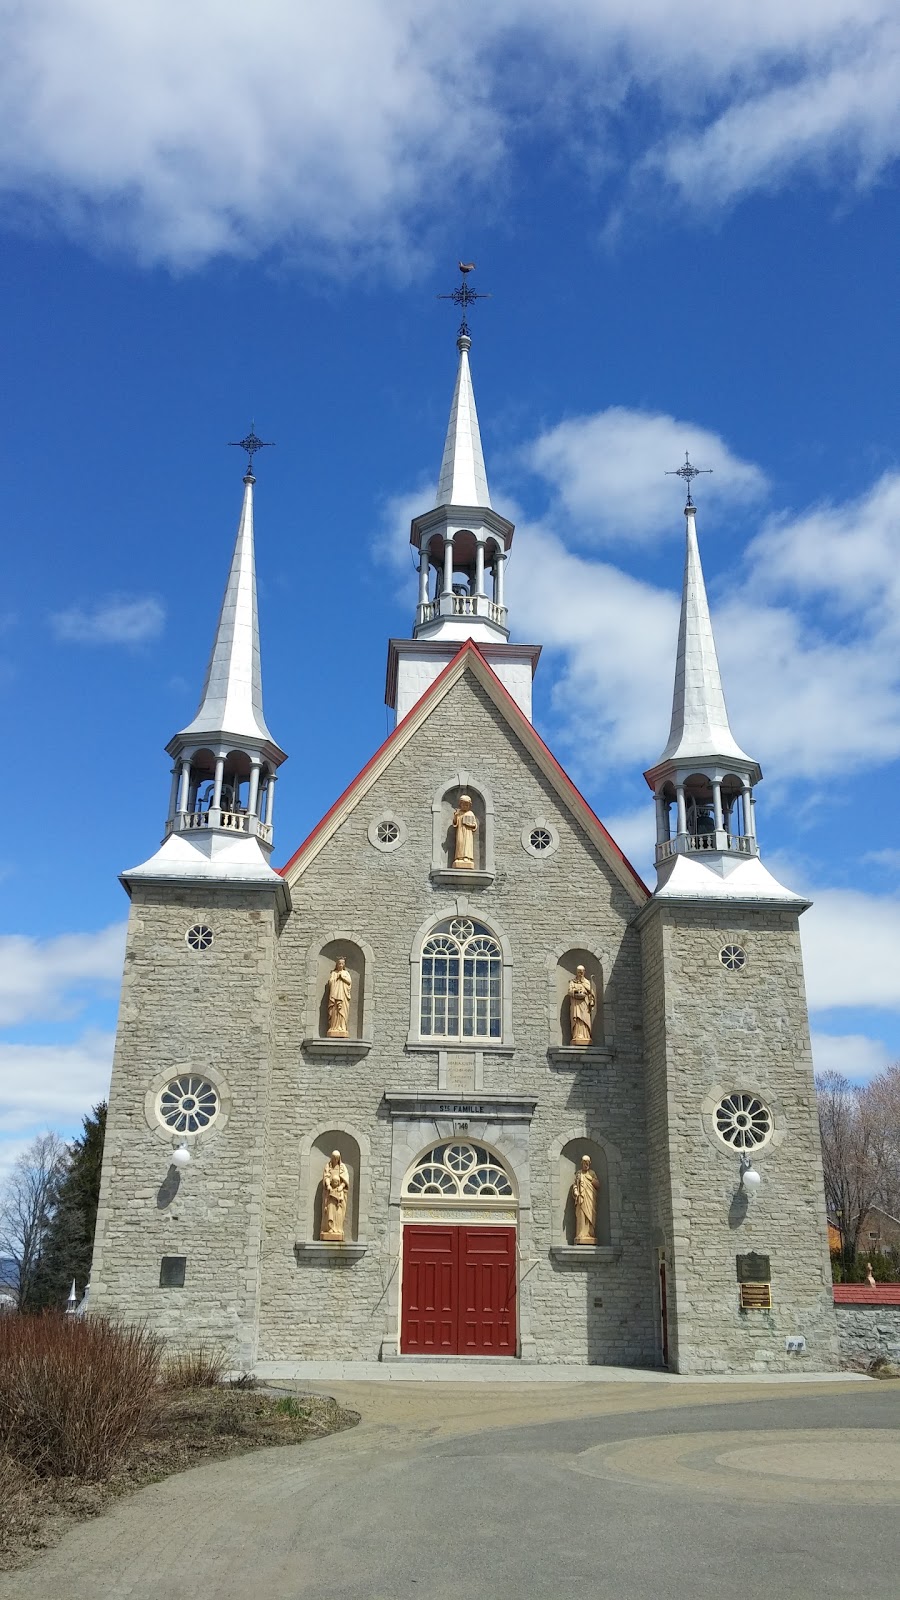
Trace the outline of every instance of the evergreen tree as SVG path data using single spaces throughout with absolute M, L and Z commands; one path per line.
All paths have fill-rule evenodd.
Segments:
M 83 1294 L 89 1279 L 98 1204 L 107 1107 L 102 1101 L 83 1120 L 83 1134 L 69 1146 L 67 1161 L 58 1179 L 44 1237 L 40 1263 L 30 1301 L 31 1306 L 62 1308 L 65 1304 L 74 1278 L 79 1299 Z

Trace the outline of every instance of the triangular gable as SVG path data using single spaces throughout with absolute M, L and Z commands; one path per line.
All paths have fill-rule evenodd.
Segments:
M 433 684 L 429 687 L 279 872 L 291 885 L 298 878 L 415 733 L 466 671 L 472 672 L 497 709 L 528 750 L 558 796 L 595 845 L 636 905 L 643 905 L 650 897 L 650 891 L 494 672 L 474 642 L 468 639 Z

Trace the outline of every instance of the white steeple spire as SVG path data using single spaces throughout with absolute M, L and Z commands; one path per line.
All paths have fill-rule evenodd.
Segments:
M 685 506 L 686 548 L 670 735 L 658 763 L 644 774 L 655 795 L 657 827 L 656 864 L 659 877 L 656 897 L 697 901 L 729 899 L 755 903 L 804 903 L 774 879 L 759 860 L 753 789 L 762 776 L 759 765 L 739 747 L 730 729 L 697 541 L 695 508 L 689 492 Z M 687 462 L 677 474 L 689 480 L 698 472 Z
M 472 341 L 467 333 L 460 333 L 457 340 L 459 361 L 435 504 L 444 505 L 491 507 L 483 453 L 468 355 Z
M 402 718 L 468 639 L 476 643 L 515 700 L 530 719 L 532 702 L 532 678 L 539 651 L 535 646 L 510 644 L 505 593 L 505 573 L 515 526 L 492 508 L 469 363 L 471 341 L 465 316 L 456 340 L 459 358 L 434 508 L 412 519 L 410 540 L 418 567 L 418 601 L 411 640 L 390 640 L 385 702 Z M 448 297 L 464 310 L 481 295 L 469 287 L 465 274 L 475 269 L 461 264 L 463 283 Z
M 199 707 L 194 719 L 182 731 L 181 738 L 222 733 L 237 738 L 271 742 L 272 737 L 267 727 L 263 713 L 253 525 L 253 500 L 254 476 L 248 471 L 244 478 L 244 499 L 231 565 Z
M 700 558 L 696 529 L 696 508 L 690 500 L 685 507 L 686 545 L 682 599 L 670 734 L 659 762 L 717 757 L 753 765 L 733 737 L 728 719 Z
M 286 757 L 273 740 L 263 713 L 253 528 L 253 472 L 248 464 L 240 520 L 229 573 L 199 707 L 193 720 L 170 740 L 166 748 L 174 761 L 165 839 L 157 852 L 147 861 L 122 875 L 126 885 L 148 879 L 186 882 L 231 881 L 257 887 L 277 887 L 282 881 L 267 863 L 273 844 L 273 818 L 277 769 Z M 251 453 L 264 445 L 252 432 L 241 444 Z

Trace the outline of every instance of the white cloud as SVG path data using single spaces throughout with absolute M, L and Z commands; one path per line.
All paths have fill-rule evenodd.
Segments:
M 351 266 L 374 252 L 415 270 L 433 227 L 442 225 L 460 189 L 499 196 L 514 179 L 520 129 L 542 129 L 557 150 L 595 175 L 653 168 L 674 190 L 723 201 L 750 187 L 781 181 L 796 167 L 840 174 L 857 183 L 871 182 L 900 148 L 895 94 L 898 29 L 892 0 L 682 0 L 563 0 L 556 5 L 520 0 L 448 7 L 437 0 L 350 0 L 340 9 L 302 0 L 256 0 L 251 28 L 240 0 L 156 0 L 149 6 L 124 6 L 112 0 L 37 0 L 5 8 L 0 35 L 0 184 L 12 200 L 74 234 L 135 251 L 143 260 L 189 265 L 223 252 L 242 256 L 281 244 L 324 266 Z M 662 126 L 662 139 L 648 152 L 646 130 Z M 653 115 L 632 113 L 651 98 Z
M 900 69 L 900 32 L 894 23 L 849 35 L 846 50 L 830 61 L 818 60 L 786 86 L 767 88 L 726 109 L 709 127 L 685 137 L 676 135 L 650 160 L 696 204 L 722 203 L 754 187 L 776 187 L 790 171 L 805 167 L 825 176 L 852 172 L 860 185 L 870 182 L 900 154 L 900 115 L 898 111 L 897 82 Z
M 864 1081 L 871 1078 L 891 1063 L 891 1056 L 883 1041 L 864 1034 L 835 1035 L 813 1031 L 811 1040 L 814 1066 L 816 1073 L 834 1070 L 855 1081 Z
M 808 999 L 811 1010 L 823 1012 L 845 1007 L 870 1007 L 900 1012 L 900 898 L 846 889 L 812 889 L 813 906 L 800 920 Z
M 52 615 L 50 621 L 56 636 L 62 641 L 92 644 L 136 644 L 145 642 L 159 635 L 164 627 L 165 611 L 161 603 L 152 597 L 140 599 L 116 598 L 90 608 L 74 607 Z
M 703 504 L 714 509 L 718 504 L 753 501 L 765 492 L 767 479 L 759 467 L 736 458 L 718 435 L 696 424 L 667 416 L 614 407 L 596 414 L 567 419 L 543 433 L 524 453 L 528 464 L 551 484 L 563 509 L 577 522 L 580 537 L 597 542 L 643 541 L 672 534 L 680 526 L 678 486 L 665 472 L 680 467 L 687 449 L 695 466 L 711 470 L 712 476 L 703 479 Z
M 884 765 L 900 756 L 900 474 L 887 474 L 849 505 L 825 504 L 801 515 L 772 518 L 716 587 L 712 612 L 727 702 L 736 737 L 783 783 L 793 776 L 810 779 Z M 562 678 L 554 699 L 563 741 L 594 772 L 606 764 L 649 765 L 665 742 L 674 671 L 678 603 L 676 594 L 567 549 L 540 525 L 519 530 L 508 581 L 517 632 L 529 632 L 563 654 Z M 672 507 L 670 487 L 657 471 L 661 446 L 672 453 L 675 435 L 705 439 L 705 456 L 721 463 L 723 496 L 753 496 L 766 482 L 758 467 L 737 460 L 710 430 L 620 408 L 549 428 L 523 452 L 548 475 L 576 542 L 590 543 L 616 529 L 640 542 L 664 524 L 674 535 L 682 520 Z M 711 477 L 704 485 L 699 531 L 703 547 Z M 590 720 L 582 712 L 588 695 L 593 702 Z
M 540 525 L 518 527 L 510 569 L 509 600 L 517 637 L 536 637 L 562 656 L 563 667 L 552 697 L 562 739 L 576 772 L 597 774 L 610 763 L 629 765 L 656 758 L 667 733 L 678 619 L 677 595 L 635 579 L 614 566 L 587 559 L 568 550 Z
M 891 871 L 900 871 L 900 849 L 892 847 L 868 852 L 862 858 L 864 862 L 884 867 Z
M 0 1042 L 0 1122 L 6 1134 L 20 1135 L 49 1128 L 64 1134 L 79 1125 L 81 1117 L 108 1094 L 115 1034 L 89 1029 L 77 1041 L 61 1044 L 41 1044 Z
M 785 515 L 772 519 L 749 547 L 747 555 L 755 591 L 763 596 L 778 592 L 805 601 L 811 598 L 822 600 L 837 619 L 855 621 L 894 637 L 900 632 L 900 473 L 888 472 L 858 498 L 842 504 L 824 503 L 798 516 Z
M 740 743 L 759 757 L 782 780 L 796 774 L 813 780 L 832 772 L 845 772 L 883 765 L 900 755 L 900 655 L 878 634 L 838 635 L 813 614 L 785 605 L 756 603 L 736 585 L 719 606 L 713 608 L 713 622 L 731 722 Z
M 629 811 L 611 815 L 601 814 L 601 820 L 616 843 L 647 884 L 652 885 L 656 878 L 653 865 L 656 841 L 654 804 L 652 795 L 648 788 L 646 804 Z
M 34 1019 L 48 1020 L 69 1017 L 82 1009 L 86 999 L 96 992 L 111 993 L 120 982 L 124 955 L 125 923 L 116 923 L 98 932 L 60 935 L 44 940 L 18 935 L 0 935 L 0 1026 L 10 1026 Z

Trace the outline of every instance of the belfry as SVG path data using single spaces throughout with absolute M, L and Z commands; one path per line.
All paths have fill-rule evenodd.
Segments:
M 491 501 L 469 363 L 471 337 L 465 320 L 435 503 L 411 521 L 419 589 L 409 638 L 389 640 L 386 696 L 395 728 L 284 866 L 272 867 L 274 791 L 283 756 L 264 717 L 254 568 L 252 431 L 240 523 L 200 707 L 167 747 L 173 765 L 164 840 L 152 856 L 122 875 L 131 906 L 91 1289 L 91 1309 L 149 1325 L 183 1348 L 207 1339 L 225 1346 L 235 1367 L 304 1371 L 304 1363 L 448 1361 L 663 1367 L 687 1373 L 789 1370 L 799 1347 L 813 1369 L 836 1367 L 837 1347 L 798 923 L 807 903 L 777 883 L 761 863 L 753 799 L 761 768 L 735 741 L 727 715 L 689 493 L 682 606 L 669 740 L 647 776 L 655 805 L 657 886 L 651 894 L 533 727 L 531 684 L 540 646 L 515 642 L 504 582 L 515 529 Z

